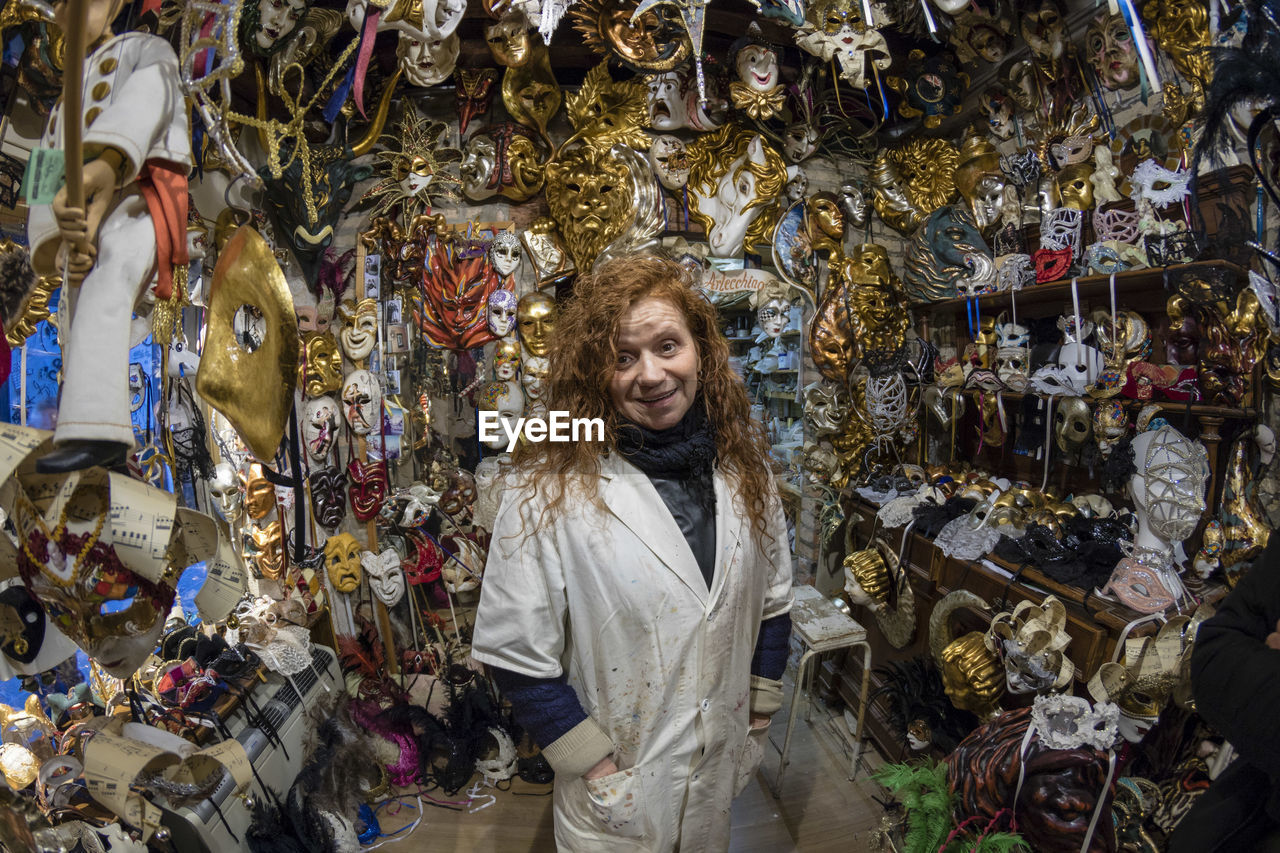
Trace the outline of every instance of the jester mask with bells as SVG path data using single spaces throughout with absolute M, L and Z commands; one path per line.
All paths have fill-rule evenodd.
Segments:
M 689 145 L 691 214 L 707 231 L 711 254 L 716 257 L 732 257 L 755 248 L 766 240 L 779 212 L 778 197 L 787 180 L 786 166 L 781 156 L 758 134 L 737 125 L 727 125 L 721 129 L 699 137 Z
M 389 548 L 378 554 L 368 551 L 361 552 L 361 563 L 373 594 L 381 603 L 388 607 L 394 607 L 401 599 L 405 591 L 406 581 L 401 565 L 401 559 L 395 550 Z
M 781 84 L 779 72 L 778 49 L 764 40 L 758 25 L 752 21 L 745 36 L 734 43 L 730 49 L 730 58 L 739 79 L 730 84 L 730 98 L 735 107 L 746 112 L 750 117 L 761 120 L 770 118 L 783 108 L 784 88 Z
M 335 591 L 350 594 L 358 588 L 362 580 L 361 553 L 360 545 L 352 534 L 344 532 L 330 537 L 324 543 L 325 564 L 330 582 Z
M 840 76 L 857 89 L 866 89 L 871 83 L 869 74 L 875 76 L 890 66 L 892 60 L 889 47 L 883 35 L 862 19 L 861 9 L 854 0 L 819 0 L 808 8 L 806 25 L 797 32 L 796 42 L 805 51 L 827 62 L 838 60 L 840 67 Z
M 296 385 L 299 350 L 297 322 L 288 285 L 266 242 L 252 227 L 242 226 L 218 255 L 209 305 L 206 341 L 196 381 L 197 393 L 228 420 L 257 458 L 272 459 L 283 436 Z

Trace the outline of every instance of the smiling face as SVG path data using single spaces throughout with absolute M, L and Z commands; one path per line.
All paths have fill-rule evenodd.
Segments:
M 459 168 L 463 192 L 470 199 L 481 200 L 497 193 L 497 186 L 490 188 L 490 179 L 494 174 L 497 167 L 497 148 L 492 137 L 485 135 L 476 135 L 467 141 L 464 147 L 464 156 Z
M 676 306 L 665 300 L 654 297 L 645 297 L 635 302 L 622 317 L 616 343 L 617 359 L 609 388 L 611 398 L 621 417 L 653 431 L 667 429 L 680 421 L 693 403 L 698 387 L 699 353 L 686 319 Z
M 776 53 L 763 45 L 748 45 L 739 52 L 736 58 L 736 70 L 741 81 L 753 90 L 763 92 L 771 91 L 778 83 L 779 72 Z

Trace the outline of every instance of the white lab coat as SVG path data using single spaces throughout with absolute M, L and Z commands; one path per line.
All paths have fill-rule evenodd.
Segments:
M 781 503 L 771 495 L 768 518 L 772 540 L 758 546 L 747 515 L 733 508 L 733 483 L 716 471 L 716 565 L 710 592 L 682 532 L 647 477 L 615 453 L 601 459 L 600 505 L 577 499 L 549 523 L 541 524 L 542 494 L 524 504 L 529 488 L 508 489 L 496 518 L 473 640 L 474 659 L 534 677 L 550 678 L 565 672 L 585 710 L 613 742 L 620 773 L 596 785 L 593 800 L 582 777 L 555 779 L 555 837 L 561 850 L 715 851 L 728 849 L 730 808 L 749 723 L 750 665 L 761 621 L 787 612 L 791 605 L 791 558 Z
M 161 160 L 190 169 L 191 161 L 188 112 L 179 83 L 179 64 L 172 47 L 163 38 L 133 31 L 109 39 L 84 60 L 84 145 L 114 147 L 127 157 L 120 189 L 99 228 L 97 260 L 81 287 L 63 363 L 64 374 L 55 444 L 83 438 L 133 444 L 128 372 L 132 311 L 156 273 L 156 238 L 147 206 L 133 184 L 138 172 L 148 160 Z M 28 237 L 37 272 L 50 272 L 61 239 L 51 205 L 31 205 L 28 216 Z M 63 107 L 60 102 L 53 110 L 41 141 L 42 148 L 63 147 Z

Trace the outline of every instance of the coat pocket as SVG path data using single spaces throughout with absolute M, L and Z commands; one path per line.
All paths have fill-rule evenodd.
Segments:
M 625 837 L 641 837 L 646 834 L 645 817 L 645 805 L 642 794 L 641 776 L 634 767 L 594 779 L 583 779 L 593 813 L 612 833 Z
M 769 743 L 768 738 L 769 726 L 757 729 L 749 729 L 742 750 L 738 765 L 733 794 L 736 797 L 746 788 L 760 766 Z

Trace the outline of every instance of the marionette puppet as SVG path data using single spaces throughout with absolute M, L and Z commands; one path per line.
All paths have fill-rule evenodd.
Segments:
M 68 70 L 63 101 L 53 110 L 40 143 L 43 149 L 64 149 L 69 167 L 68 181 L 49 204 L 31 204 L 27 224 L 34 268 L 41 274 L 64 274 L 66 284 L 80 286 L 74 312 L 59 312 L 72 319 L 64 350 L 64 374 L 54 451 L 38 461 L 39 471 L 53 473 L 121 463 L 134 442 L 128 382 L 131 313 L 156 278 L 156 300 L 167 301 L 176 294 L 172 269 L 186 267 L 187 175 L 191 168 L 188 115 L 179 84 L 179 65 L 172 47 L 162 38 L 135 31 L 113 36 L 109 25 L 123 7 L 123 0 L 87 0 L 83 22 L 71 20 L 70 1 L 54 3 L 55 19 L 64 32 L 81 31 L 89 54 L 83 57 L 83 75 L 75 74 L 74 39 L 68 38 Z M 67 104 L 80 104 L 73 113 Z

